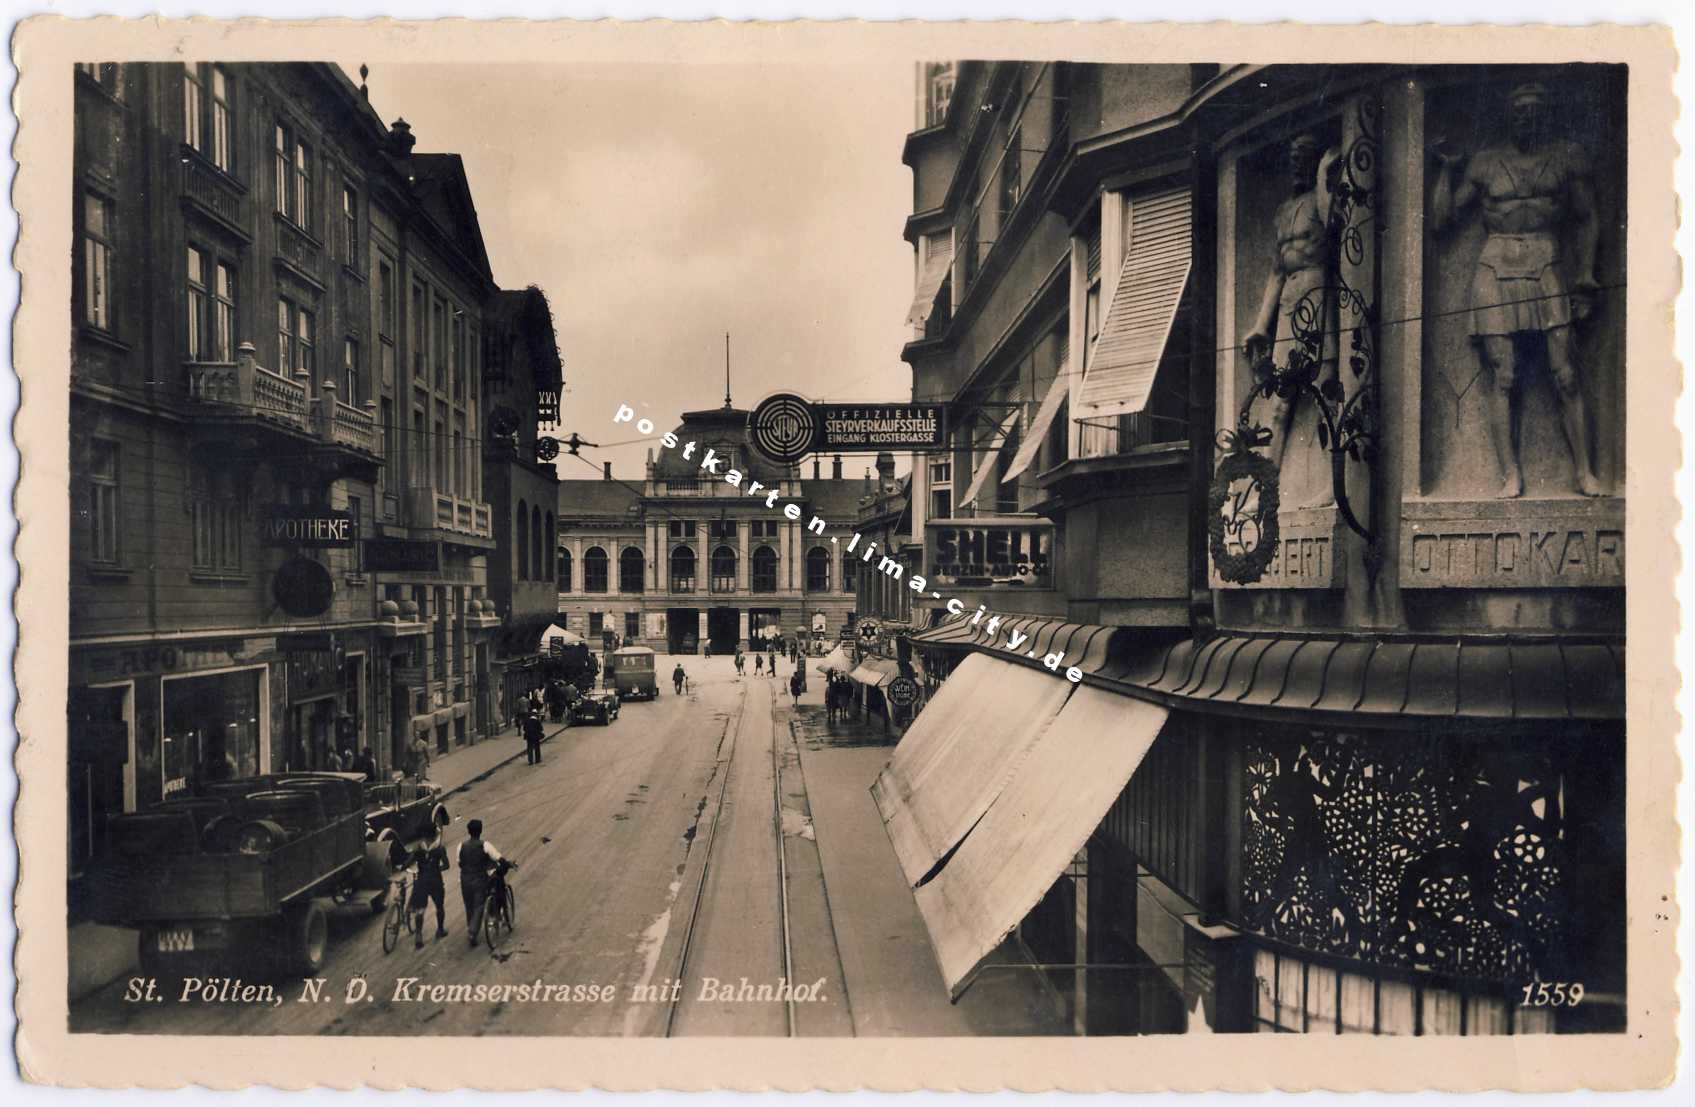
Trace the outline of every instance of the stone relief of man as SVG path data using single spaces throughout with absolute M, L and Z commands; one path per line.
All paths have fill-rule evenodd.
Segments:
M 1276 228 L 1274 261 L 1253 326 L 1242 345 L 1250 364 L 1257 365 L 1265 358 L 1274 357 L 1277 342 L 1319 339 L 1319 385 L 1337 378 L 1337 340 L 1334 297 L 1326 287 L 1335 246 L 1329 226 L 1332 202 L 1329 174 L 1340 153 L 1334 148 L 1321 152 L 1317 138 L 1303 134 L 1290 141 L 1287 154 L 1290 197 L 1279 206 L 1274 217 Z M 1272 461 L 1281 464 L 1293 422 L 1295 400 L 1277 398 L 1272 420 L 1273 438 L 1268 450 Z M 1320 494 L 1320 503 L 1333 503 L 1333 493 L 1327 488 Z
M 1576 143 L 1548 138 L 1548 90 L 1541 82 L 1516 85 L 1509 94 L 1510 142 L 1479 150 L 1468 159 L 1437 144 L 1432 151 L 1440 165 L 1432 196 L 1431 229 L 1440 232 L 1475 200 L 1481 199 L 1481 217 L 1487 238 L 1477 260 L 1471 288 L 1470 334 L 1494 383 L 1487 395 L 1489 432 L 1504 476 L 1498 496 L 1511 499 L 1523 495 L 1524 483 L 1513 432 L 1520 339 L 1543 337 L 1580 493 L 1591 497 L 1604 492 L 1592 470 L 1586 406 L 1573 350 L 1573 322 L 1590 314 L 1598 287 L 1593 275 L 1598 232 L 1588 159 Z M 1566 231 L 1572 250 L 1570 291 L 1561 270 L 1561 229 Z

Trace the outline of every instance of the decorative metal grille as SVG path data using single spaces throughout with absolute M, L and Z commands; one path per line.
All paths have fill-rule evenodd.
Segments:
M 1243 910 L 1249 928 L 1300 947 L 1373 962 L 1492 980 L 1560 979 L 1567 891 L 1563 759 L 1550 746 L 1522 749 L 1457 739 L 1411 742 L 1404 733 L 1387 739 L 1315 732 L 1303 740 L 1251 743 L 1245 750 Z

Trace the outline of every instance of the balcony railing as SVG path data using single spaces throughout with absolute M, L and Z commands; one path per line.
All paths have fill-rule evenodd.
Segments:
M 277 242 L 277 256 L 304 273 L 316 276 L 321 269 L 322 247 L 304 231 L 279 213 L 275 219 Z
M 188 398 L 192 402 L 231 409 L 229 414 L 248 415 L 306 432 L 311 430 L 307 392 L 304 380 L 293 380 L 265 369 L 257 363 L 251 344 L 242 344 L 234 362 L 191 362 L 186 365 Z
M 368 404 L 364 410 L 335 400 L 331 425 L 331 437 L 336 442 L 375 456 L 379 453 L 374 404 Z
M 1108 457 L 1130 452 L 1140 447 L 1165 443 L 1181 442 L 1187 439 L 1187 421 L 1146 412 L 1139 412 L 1105 419 L 1078 419 L 1078 458 Z
M 246 235 L 248 231 L 242 210 L 242 195 L 237 185 L 201 160 L 197 154 L 185 152 L 182 158 L 182 194 L 185 200 Z
M 409 525 L 416 528 L 430 528 L 482 538 L 492 538 L 491 514 L 489 504 L 438 492 L 431 487 L 409 489 L 407 494 Z

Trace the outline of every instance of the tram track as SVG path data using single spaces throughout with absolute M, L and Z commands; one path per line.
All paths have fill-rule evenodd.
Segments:
M 686 985 L 713 870 L 720 826 L 725 820 L 726 798 L 737 772 L 736 754 L 749 723 L 749 689 L 766 686 L 750 682 L 743 686 L 742 704 L 728 745 L 719 758 L 723 771 L 719 774 L 699 870 L 692 889 L 688 915 L 671 979 L 677 982 L 667 1006 L 663 1030 L 665 1038 L 678 1035 L 680 1019 L 694 998 L 693 990 Z M 770 753 L 772 774 L 771 807 L 770 815 L 777 867 L 776 912 L 781 941 L 781 977 L 793 982 L 793 954 L 788 897 L 788 876 L 783 836 L 780 750 L 773 731 Z M 796 1035 L 796 1008 L 792 993 L 784 995 L 784 1034 L 790 1038 Z

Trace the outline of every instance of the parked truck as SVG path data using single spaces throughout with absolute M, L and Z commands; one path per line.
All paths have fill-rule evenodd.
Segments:
M 180 974 L 202 961 L 213 960 L 295 975 L 314 975 L 325 963 L 328 929 L 325 904 L 360 899 L 367 852 L 366 800 L 363 774 L 298 772 L 203 784 L 194 795 L 170 800 L 147 810 L 111 818 L 112 853 L 90 872 L 91 913 L 97 921 L 139 930 L 141 970 L 148 975 Z

